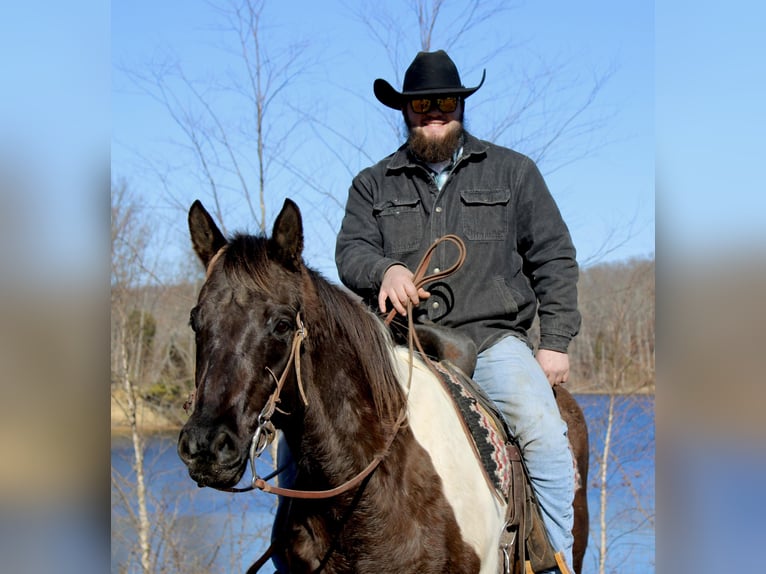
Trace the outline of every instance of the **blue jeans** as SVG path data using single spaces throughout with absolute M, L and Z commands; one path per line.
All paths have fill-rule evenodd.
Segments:
M 503 413 L 511 431 L 517 438 L 529 472 L 533 489 L 539 500 L 544 522 L 555 552 L 561 551 L 570 569 L 572 564 L 573 524 L 574 472 L 573 459 L 567 436 L 567 428 L 561 417 L 549 382 L 526 343 L 514 336 L 507 336 L 478 355 L 477 364 L 473 378 L 485 391 Z

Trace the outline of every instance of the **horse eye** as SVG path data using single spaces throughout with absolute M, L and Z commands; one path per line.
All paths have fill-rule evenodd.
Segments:
M 288 332 L 292 327 L 292 323 L 286 319 L 281 319 L 275 324 L 274 332 L 279 335 L 282 335 Z

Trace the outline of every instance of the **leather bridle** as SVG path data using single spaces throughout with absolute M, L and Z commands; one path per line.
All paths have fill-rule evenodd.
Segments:
M 269 485 L 267 481 L 280 473 L 283 469 L 278 469 L 266 477 L 259 477 L 256 470 L 256 460 L 274 439 L 276 432 L 271 419 L 276 408 L 282 388 L 287 378 L 291 364 L 295 365 L 297 382 L 304 404 L 308 406 L 302 383 L 300 368 L 300 348 L 307 335 L 307 331 L 298 312 L 296 319 L 297 330 L 294 335 L 290 353 L 286 367 L 277 382 L 277 387 L 258 416 L 258 425 L 251 441 L 249 458 L 253 477 L 250 486 L 243 488 L 217 488 L 221 490 L 231 492 L 246 492 L 256 489 L 279 496 L 304 499 L 325 499 L 337 496 L 354 488 L 363 482 L 377 468 L 387 455 L 407 415 L 407 401 L 405 400 L 397 419 L 382 451 L 375 455 L 369 464 L 360 472 L 352 478 L 336 488 L 319 491 L 303 491 Z M 424 255 L 414 275 L 413 281 L 418 289 L 429 282 L 449 276 L 462 266 L 466 257 L 466 249 L 463 240 L 455 235 L 445 235 L 432 244 Z M 459 254 L 457 262 L 445 270 L 428 275 L 425 274 L 436 246 L 443 241 L 450 241 L 458 247 Z M 414 345 L 418 348 L 430 369 L 436 372 L 421 345 L 414 328 L 412 316 L 412 302 L 408 300 L 407 309 L 409 329 L 408 339 L 410 356 L 407 395 L 412 378 L 414 361 Z M 248 570 L 248 574 L 258 572 L 274 553 L 274 540 L 268 548 Z M 396 313 L 395 309 L 389 313 L 384 322 L 388 326 Z
M 289 357 L 285 368 L 277 382 L 276 388 L 267 401 L 258 417 L 258 425 L 252 437 L 249 454 L 249 459 L 253 477 L 250 485 L 246 487 L 212 487 L 218 490 L 237 493 L 250 491 L 257 489 L 267 493 L 290 498 L 315 499 L 324 499 L 337 496 L 357 486 L 369 476 L 386 457 L 401 426 L 406 418 L 406 403 L 404 404 L 382 451 L 375 455 L 370 463 L 359 473 L 341 485 L 333 489 L 317 491 L 305 491 L 273 486 L 267 482 L 282 470 L 282 468 L 264 478 L 258 476 L 256 468 L 256 460 L 273 441 L 276 435 L 276 429 L 270 420 L 277 408 L 283 386 L 288 376 L 291 365 L 295 367 L 297 381 L 304 404 L 308 405 L 302 383 L 300 363 L 300 347 L 308 335 L 299 312 L 296 316 L 297 329 L 294 334 Z
M 296 318 L 297 328 L 294 335 L 287 364 L 279 379 L 275 390 L 267 401 L 258 417 L 258 425 L 251 440 L 249 459 L 253 478 L 250 485 L 242 488 L 232 487 L 213 487 L 219 490 L 238 493 L 251 491 L 255 489 L 279 496 L 306 499 L 324 499 L 337 496 L 357 486 L 369 476 L 387 456 L 399 430 L 406 418 L 408 405 L 405 401 L 384 447 L 362 471 L 341 485 L 332 489 L 317 491 L 303 491 L 270 485 L 267 481 L 277 475 L 282 469 L 278 470 L 264 478 L 258 476 L 256 468 L 256 460 L 273 441 L 276 435 L 276 430 L 271 420 L 280 399 L 280 394 L 288 376 L 291 365 L 295 366 L 297 382 L 304 404 L 308 406 L 302 382 L 300 364 L 300 348 L 308 334 L 298 311 Z M 450 275 L 461 267 L 466 257 L 466 247 L 461 238 L 450 234 L 437 239 L 427 250 L 416 269 L 413 280 L 418 288 L 426 284 Z M 425 271 L 437 246 L 444 241 L 452 242 L 458 249 L 458 259 L 451 267 L 426 276 Z M 428 358 L 421 346 L 412 323 L 412 303 L 408 301 L 409 335 L 409 347 L 411 355 L 415 344 L 423 357 Z M 385 319 L 385 324 L 389 325 L 396 311 L 392 310 Z M 411 357 L 409 376 L 411 380 L 413 362 Z M 427 361 L 428 366 L 433 370 L 433 366 Z

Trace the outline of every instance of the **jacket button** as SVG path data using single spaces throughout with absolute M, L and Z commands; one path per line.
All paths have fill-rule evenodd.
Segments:
M 438 273 L 440 272 L 440 268 L 439 267 L 435 267 L 433 270 L 433 273 Z
M 432 305 L 433 310 L 434 309 L 438 309 L 439 308 L 439 304 L 438 302 L 434 302 Z
M 438 206 L 440 207 L 436 207 L 435 210 L 437 213 L 441 213 L 442 211 L 442 207 Z

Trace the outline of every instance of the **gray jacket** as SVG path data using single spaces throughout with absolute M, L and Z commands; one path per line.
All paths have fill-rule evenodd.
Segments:
M 416 317 L 464 330 L 482 351 L 506 335 L 515 334 L 530 343 L 528 334 L 539 305 L 540 327 L 540 347 L 565 352 L 580 326 L 577 298 L 578 267 L 570 234 L 540 173 L 533 161 L 517 152 L 465 135 L 462 153 L 439 192 L 428 167 L 415 160 L 404 146 L 377 164 L 360 172 L 352 182 L 336 247 L 336 263 L 341 281 L 376 309 L 378 293 L 385 270 L 399 262 L 414 272 L 427 248 L 439 237 L 452 233 L 464 239 L 467 251 L 466 262 L 454 275 L 425 286 L 432 296 L 418 307 Z M 451 266 L 458 250 L 446 243 L 436 250 L 428 273 Z

